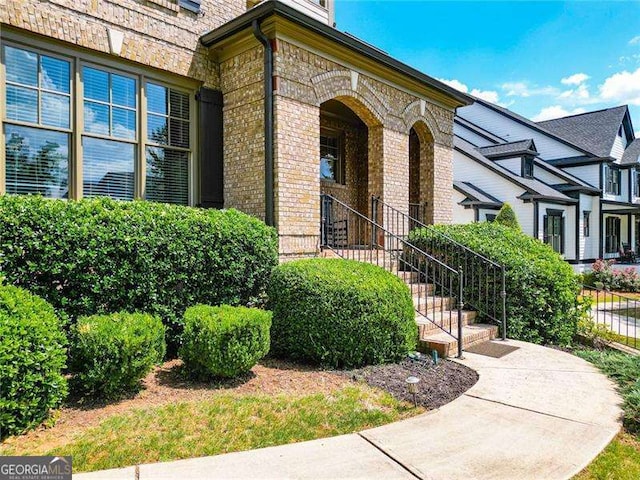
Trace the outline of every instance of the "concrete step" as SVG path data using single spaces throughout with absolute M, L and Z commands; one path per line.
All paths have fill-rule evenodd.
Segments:
M 457 356 L 458 341 L 445 332 L 437 332 L 420 339 L 419 344 L 419 350 L 425 352 L 436 350 L 441 357 Z M 498 334 L 498 329 L 497 325 L 481 324 L 468 325 L 463 327 L 463 337 L 462 346 L 463 350 L 470 347 L 496 338 Z

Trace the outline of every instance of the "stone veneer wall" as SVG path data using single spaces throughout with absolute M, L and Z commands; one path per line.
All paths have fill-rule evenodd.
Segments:
M 196 14 L 179 7 L 176 0 L 14 0 L 0 0 L 0 23 L 99 52 L 110 54 L 107 30 L 111 28 L 125 34 L 120 57 L 144 65 L 201 81 L 210 88 L 219 88 L 218 71 L 207 50 L 198 43 L 201 34 L 218 27 L 246 11 L 246 0 L 203 0 L 201 10 L 204 15 Z

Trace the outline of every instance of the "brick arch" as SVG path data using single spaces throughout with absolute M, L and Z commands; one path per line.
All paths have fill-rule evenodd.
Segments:
M 414 128 L 422 141 L 430 141 L 442 144 L 444 141 L 442 130 L 440 128 L 437 120 L 427 107 L 424 110 L 424 114 L 421 114 L 420 109 L 420 101 L 417 100 L 407 105 L 402 114 L 407 133 L 413 128 Z
M 357 79 L 357 90 L 352 89 L 352 73 L 348 70 L 334 71 L 326 72 L 316 76 L 311 79 L 317 98 L 317 106 L 331 99 L 338 100 L 346 105 L 357 114 L 368 127 L 372 127 L 384 124 L 389 108 L 383 101 L 371 88 L 368 84 L 361 79 Z

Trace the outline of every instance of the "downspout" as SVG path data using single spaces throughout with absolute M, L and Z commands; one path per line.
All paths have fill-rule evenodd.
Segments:
M 264 134 L 265 162 L 265 223 L 270 226 L 275 226 L 274 215 L 274 150 L 273 146 L 274 130 L 273 86 L 273 50 L 269 40 L 260 29 L 260 24 L 256 18 L 252 23 L 253 33 L 255 37 L 264 47 L 264 121 L 265 125 Z

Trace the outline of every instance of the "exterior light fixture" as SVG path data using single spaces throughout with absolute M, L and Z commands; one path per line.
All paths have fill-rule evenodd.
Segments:
M 416 396 L 418 389 L 418 384 L 421 380 L 417 377 L 413 376 L 408 376 L 405 381 L 407 385 L 409 393 L 412 394 L 414 402 L 414 406 L 417 407 L 417 400 Z

